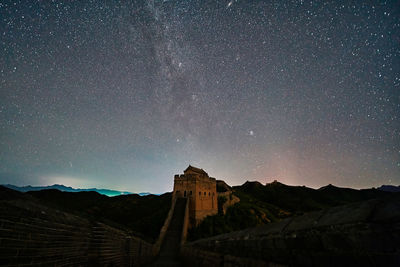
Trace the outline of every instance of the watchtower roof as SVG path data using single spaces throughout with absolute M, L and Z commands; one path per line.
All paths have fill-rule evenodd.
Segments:
M 194 167 L 190 165 L 189 165 L 185 171 L 184 169 L 184 173 L 188 172 L 189 171 L 197 173 L 207 175 L 208 177 L 208 174 L 202 169 Z

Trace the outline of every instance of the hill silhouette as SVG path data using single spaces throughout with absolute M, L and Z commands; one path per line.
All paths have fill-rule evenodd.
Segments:
M 129 194 L 133 194 L 132 192 L 122 191 L 107 189 L 87 188 L 89 189 L 74 188 L 67 186 L 59 184 L 56 184 L 48 186 L 30 186 L 32 185 L 24 186 L 17 186 L 9 184 L 5 184 L 7 185 L 2 185 L 4 186 L 14 190 L 22 192 L 37 191 L 49 189 L 56 189 L 61 191 L 70 192 L 71 192 L 94 191 L 107 196 L 116 196 Z M 147 195 L 151 194 L 147 192 L 143 192 L 137 194 L 141 195 Z
M 276 181 L 263 185 L 258 182 L 247 182 L 240 186 L 234 187 L 236 194 L 243 196 L 241 197 L 251 196 L 251 199 L 273 204 L 292 213 L 301 213 L 339 205 L 381 197 L 387 195 L 387 193 L 376 189 L 363 189 L 359 190 L 355 189 L 337 187 L 330 184 L 319 189 L 315 189 L 303 186 L 289 186 Z
M 400 186 L 387 185 L 383 185 L 377 188 L 377 189 L 382 191 L 391 192 L 400 192 Z
M 288 217 L 301 215 L 307 212 L 320 210 L 326 208 L 372 199 L 389 197 L 398 193 L 387 192 L 376 189 L 364 189 L 360 190 L 348 188 L 343 188 L 329 185 L 316 189 L 303 186 L 291 186 L 283 184 L 277 181 L 264 185 L 256 181 L 247 181 L 242 185 L 232 187 L 233 194 L 240 198 L 240 202 L 228 208 L 225 215 L 221 214 L 208 217 L 200 223 L 197 227 L 190 230 L 189 235 L 189 240 L 194 240 L 215 235 L 243 229 L 278 221 Z
M 197 239 L 279 221 L 288 217 L 301 215 L 308 212 L 355 202 L 398 195 L 400 193 L 387 192 L 376 189 L 367 189 L 359 190 L 328 185 L 317 189 L 310 188 L 303 186 L 289 186 L 276 181 L 264 185 L 258 182 L 247 181 L 243 185 L 231 187 L 222 181 L 218 181 L 217 186 L 218 192 L 232 191 L 234 195 L 238 197 L 241 201 L 227 209 L 225 214 L 220 214 L 208 217 L 189 232 L 189 240 Z M 93 191 L 73 192 L 67 192 L 51 189 L 21 193 L 5 187 L 0 186 L 0 198 L 22 199 L 26 201 L 36 201 L 43 205 L 77 215 L 81 217 L 105 223 L 114 227 L 130 231 L 152 243 L 157 237 L 170 208 L 172 193 L 142 196 L 135 194 L 124 195 L 109 197 Z
M 102 222 L 111 226 L 132 232 L 137 236 L 146 240 L 152 242 L 157 238 L 169 210 L 171 202 L 171 193 L 167 193 L 160 196 L 154 195 L 140 196 L 136 194 L 124 195 L 112 197 L 108 197 L 93 191 L 83 192 L 63 192 L 55 189 L 51 189 L 36 191 L 30 191 L 25 193 L 16 191 L 6 187 L 0 186 L 0 199 L 7 200 L 12 200 L 28 202 L 35 202 L 48 207 L 73 214 L 88 219 Z
M 150 241 L 154 241 L 157 237 L 169 210 L 171 202 L 171 194 L 167 193 L 160 196 L 156 195 L 152 195 L 142 196 L 135 194 L 108 197 L 92 191 L 88 192 L 62 192 L 58 190 L 50 189 L 52 190 L 31 191 L 27 193 L 33 196 L 49 206 L 56 208 L 88 218 L 94 219 L 115 226 L 119 226 L 135 232 L 139 236 Z

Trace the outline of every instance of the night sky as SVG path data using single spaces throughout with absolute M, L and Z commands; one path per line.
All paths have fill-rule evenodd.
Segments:
M 202 0 L 161 1 L 32 1 L 0 1 L 0 184 L 43 185 L 58 183 L 75 187 L 91 187 L 127 190 L 133 192 L 148 191 L 158 193 L 172 190 L 173 174 L 180 173 L 190 164 L 205 169 L 210 175 L 233 185 L 241 184 L 248 180 L 257 180 L 263 183 L 275 180 L 294 185 L 304 185 L 316 188 L 329 184 L 358 188 L 375 187 L 384 184 L 400 184 L 400 1 L 233 1 Z

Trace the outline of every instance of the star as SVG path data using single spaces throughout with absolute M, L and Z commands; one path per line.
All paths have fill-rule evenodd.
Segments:
M 100 185 L 125 191 L 149 191 L 161 193 L 172 190 L 170 177 L 190 164 L 196 164 L 233 186 L 248 180 L 267 182 L 268 177 L 279 177 L 285 183 L 319 187 L 328 184 L 358 188 L 377 187 L 389 181 L 400 185 L 398 124 L 400 85 L 398 31 L 400 23 L 397 1 L 384 1 L 378 5 L 350 4 L 324 1 L 321 5 L 305 1 L 290 1 L 278 4 L 270 1 L 132 1 L 118 2 L 61 0 L 54 3 L 47 1 L 3 1 L 0 5 L 1 20 L 0 91 L 0 184 L 12 183 L 22 176 L 20 184 L 32 184 L 61 182 L 96 186 Z

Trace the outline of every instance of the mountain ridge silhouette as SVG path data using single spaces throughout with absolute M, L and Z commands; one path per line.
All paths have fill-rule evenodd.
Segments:
M 86 188 L 88 189 L 82 188 L 75 188 L 68 186 L 67 186 L 60 184 L 56 184 L 45 186 L 33 186 L 29 185 L 25 186 L 18 186 L 10 184 L 3 184 L 3 186 L 20 192 L 39 191 L 41 190 L 56 189 L 60 191 L 67 192 L 79 192 L 94 191 L 99 193 L 100 194 L 105 195 L 110 197 L 122 195 L 133 194 L 137 194 L 141 196 L 149 195 L 152 193 L 146 192 L 135 193 L 127 191 L 122 191 L 110 189 Z

